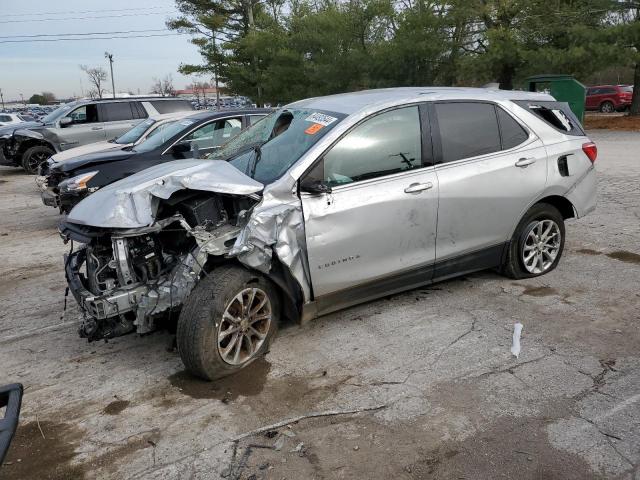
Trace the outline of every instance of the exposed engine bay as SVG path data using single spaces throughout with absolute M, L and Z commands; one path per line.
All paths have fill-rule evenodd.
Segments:
M 180 306 L 202 275 L 219 263 L 225 262 L 225 255 L 231 250 L 251 210 L 260 198 L 256 195 L 238 196 L 191 190 L 180 190 L 158 204 L 155 223 L 147 227 L 132 229 L 109 229 L 62 222 L 60 230 L 64 239 L 84 244 L 65 257 L 65 269 L 70 289 L 85 315 L 79 332 L 81 336 L 93 340 L 112 338 L 132 332 L 143 334 L 154 330 L 158 319 Z

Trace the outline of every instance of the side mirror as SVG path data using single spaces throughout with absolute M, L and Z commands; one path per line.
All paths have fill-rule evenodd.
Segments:
M 64 117 L 60 119 L 59 124 L 61 128 L 64 128 L 70 126 L 72 123 L 73 125 L 73 119 L 70 117 Z
M 191 145 L 188 141 L 184 141 L 176 144 L 172 147 L 172 151 L 175 153 L 183 154 L 187 153 L 191 151 Z
M 332 192 L 332 188 L 328 185 L 320 180 L 314 180 L 312 181 L 302 182 L 300 185 L 300 191 L 317 195 L 322 194 L 327 194 Z

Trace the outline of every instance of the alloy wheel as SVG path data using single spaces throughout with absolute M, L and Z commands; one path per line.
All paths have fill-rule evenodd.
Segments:
M 218 328 L 218 351 L 223 361 L 231 365 L 241 365 L 252 359 L 261 348 L 268 334 L 272 319 L 272 305 L 266 292 L 256 286 L 241 290 L 228 304 L 224 312 Z
M 559 253 L 562 239 L 560 229 L 556 222 L 547 219 L 534 222 L 530 224 L 526 234 L 521 253 L 523 263 L 528 272 L 534 274 L 540 274 L 545 272 L 551 268 Z
M 31 172 L 37 173 L 39 166 L 43 163 L 48 159 L 50 155 L 46 152 L 36 152 L 31 155 L 28 160 L 28 167 Z

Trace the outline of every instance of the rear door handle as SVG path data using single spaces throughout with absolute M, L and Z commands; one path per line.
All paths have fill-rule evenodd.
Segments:
M 95 131 L 99 130 L 101 130 L 104 128 L 102 127 L 93 127 L 90 129 Z
M 536 162 L 536 158 L 520 158 L 515 164 L 516 167 L 524 168 Z
M 406 188 L 404 190 L 405 193 L 419 193 L 419 192 L 433 188 L 433 184 L 431 182 L 427 182 L 425 183 L 414 183 L 410 185 Z

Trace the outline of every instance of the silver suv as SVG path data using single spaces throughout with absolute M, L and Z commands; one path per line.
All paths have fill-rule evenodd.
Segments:
M 0 164 L 16 166 L 21 166 L 29 173 L 33 174 L 37 172 L 40 165 L 56 153 L 87 144 L 109 140 L 118 137 L 148 117 L 181 111 L 192 111 L 193 107 L 189 101 L 173 98 L 161 98 L 155 97 L 147 98 L 134 97 L 123 99 L 80 100 L 63 105 L 39 121 L 16 124 L 0 128 Z
M 66 274 L 72 292 L 86 315 L 80 333 L 90 339 L 107 338 L 135 331 L 142 334 L 154 329 L 157 318 L 179 311 L 176 342 L 185 366 L 196 375 L 212 380 L 236 371 L 265 353 L 282 317 L 303 321 L 358 303 L 469 272 L 493 268 L 514 279 L 542 275 L 556 268 L 565 245 L 565 219 L 581 217 L 595 208 L 595 148 L 568 107 L 545 94 L 453 88 L 396 88 L 308 99 L 282 107 L 237 136 L 207 160 L 185 160 L 158 165 L 102 189 L 78 204 L 61 225 L 61 236 L 84 244 L 66 258 Z

